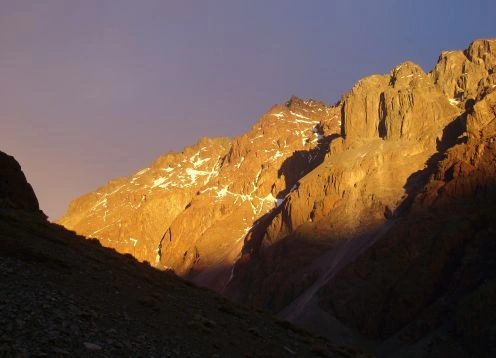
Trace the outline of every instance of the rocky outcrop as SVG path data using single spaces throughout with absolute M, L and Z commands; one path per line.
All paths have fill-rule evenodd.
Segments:
M 430 75 L 434 82 L 449 99 L 454 103 L 460 102 L 463 105 L 468 99 L 475 99 L 483 95 L 496 86 L 496 40 L 492 39 L 482 39 L 472 42 L 466 51 L 446 51 L 441 54 L 437 63 Z
M 452 106 L 447 98 L 434 84 L 429 76 L 417 65 L 411 62 L 406 62 L 394 68 L 389 74 L 381 76 L 376 75 L 363 79 L 356 84 L 344 99 L 343 110 L 343 136 L 349 141 L 354 142 L 369 139 L 381 138 L 387 140 L 394 140 L 405 139 L 427 141 L 422 137 L 435 134 L 456 116 L 460 111 Z
M 31 212 L 39 212 L 39 205 L 35 194 L 30 184 L 28 183 L 19 163 L 12 157 L 3 152 L 0 151 L 0 208 L 19 209 Z

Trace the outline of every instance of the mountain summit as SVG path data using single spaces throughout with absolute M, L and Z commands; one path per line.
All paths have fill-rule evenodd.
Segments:
M 341 335 L 342 341 L 360 341 L 366 346 L 374 342 L 378 355 L 438 354 L 491 356 L 496 353 L 494 342 L 494 300 L 496 293 L 495 241 L 496 155 L 496 39 L 475 40 L 465 51 L 443 51 L 434 69 L 428 73 L 412 62 L 404 62 L 383 75 L 372 75 L 361 80 L 333 106 L 293 97 L 286 103 L 273 106 L 247 133 L 234 139 L 204 139 L 180 153 L 168 153 L 129 177 L 116 180 L 72 202 L 67 213 L 59 220 L 64 226 L 161 269 L 168 269 L 201 285 L 215 289 L 233 300 L 268 309 L 323 335 Z
M 178 274 L 189 277 L 202 284 L 220 289 L 227 284 L 234 263 L 239 257 L 244 244 L 244 238 L 260 218 L 280 206 L 291 191 L 296 189 L 298 180 L 322 162 L 332 138 L 338 136 L 340 130 L 339 107 L 328 107 L 320 102 L 292 97 L 287 103 L 275 106 L 260 119 L 249 132 L 232 140 L 225 138 L 211 139 L 203 138 L 194 146 L 185 148 L 182 153 L 171 153 L 160 157 L 148 167 L 140 170 L 128 178 L 111 181 L 105 186 L 72 202 L 68 212 L 59 222 L 65 226 L 89 237 L 96 237 L 105 245 L 147 261 L 159 269 L 171 268 Z

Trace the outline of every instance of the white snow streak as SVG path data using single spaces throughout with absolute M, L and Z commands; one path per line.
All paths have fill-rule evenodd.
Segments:
M 273 160 L 277 160 L 279 158 L 284 156 L 284 154 L 278 150 L 277 150 L 275 154 L 273 155 L 271 159 Z
M 234 166 L 239 169 L 245 158 L 244 157 L 243 155 L 240 159 L 239 163 L 238 163 Z
M 210 160 L 212 158 L 206 158 L 202 159 L 198 158 L 195 162 L 192 163 L 195 168 L 197 168 L 197 167 L 202 165 L 204 163 Z
M 291 114 L 296 117 L 304 119 L 310 119 L 310 118 L 294 112 L 290 111 Z
M 139 171 L 135 174 L 135 176 L 139 176 L 143 174 L 149 170 L 151 168 L 146 168 L 144 169 L 143 169 Z
M 161 177 L 159 178 L 154 180 L 153 183 L 152 188 L 158 187 L 159 186 L 167 181 L 167 178 L 163 177 Z
M 453 98 L 450 98 L 449 101 L 450 104 L 454 106 L 458 105 L 460 102 L 460 101 Z
M 208 176 L 204 183 L 205 184 L 209 181 L 211 176 L 218 173 L 217 172 L 215 169 L 212 169 L 212 171 L 204 171 L 196 170 L 191 168 L 187 168 L 186 171 L 186 173 L 190 176 L 191 184 L 196 183 L 196 180 L 197 176 Z

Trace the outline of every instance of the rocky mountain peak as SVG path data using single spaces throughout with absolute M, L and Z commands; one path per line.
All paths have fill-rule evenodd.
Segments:
M 466 51 L 445 51 L 441 54 L 435 67 L 430 75 L 435 83 L 445 95 L 449 98 L 451 103 L 464 105 L 467 100 L 474 99 L 488 91 L 496 87 L 496 39 L 485 39 L 472 42 Z
M 0 208 L 4 208 L 19 209 L 30 212 L 39 212 L 39 205 L 35 194 L 30 184 L 28 183 L 19 163 L 12 156 L 0 151 Z
M 406 61 L 397 66 L 391 71 L 390 78 L 390 84 L 394 88 L 398 88 L 419 87 L 419 82 L 425 81 L 426 74 L 420 66 L 410 61 Z
M 358 82 L 344 99 L 342 112 L 343 122 L 343 134 L 348 143 L 379 138 L 386 140 L 408 139 L 419 140 L 427 139 L 425 134 L 435 127 L 439 130 L 449 121 L 462 111 L 451 106 L 448 98 L 435 86 L 433 82 L 420 67 L 412 62 L 405 62 L 395 67 L 389 74 L 370 76 Z
M 463 52 L 471 62 L 477 62 L 488 70 L 494 68 L 495 61 L 496 57 L 496 39 L 480 39 L 474 41 L 469 45 L 468 49 Z

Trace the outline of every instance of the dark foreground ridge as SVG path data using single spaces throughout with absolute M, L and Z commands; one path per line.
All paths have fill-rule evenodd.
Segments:
M 161 272 L 144 263 L 140 263 L 129 255 L 120 255 L 112 249 L 103 248 L 97 240 L 89 240 L 57 225 L 49 223 L 34 204 L 35 196 L 27 196 L 24 202 L 6 201 L 6 193 L 12 193 L 13 189 L 2 191 L 0 214 L 0 356 L 135 356 L 158 357 L 240 357 L 328 356 L 333 357 L 363 356 L 346 347 L 335 347 L 325 339 L 316 338 L 286 322 L 280 321 L 261 311 L 256 312 L 230 302 L 211 291 L 195 287 L 169 272 Z M 17 169 L 8 171 L 2 165 L 0 177 L 4 190 L 8 182 L 20 193 L 30 188 L 14 159 L 0 152 L 1 163 Z

